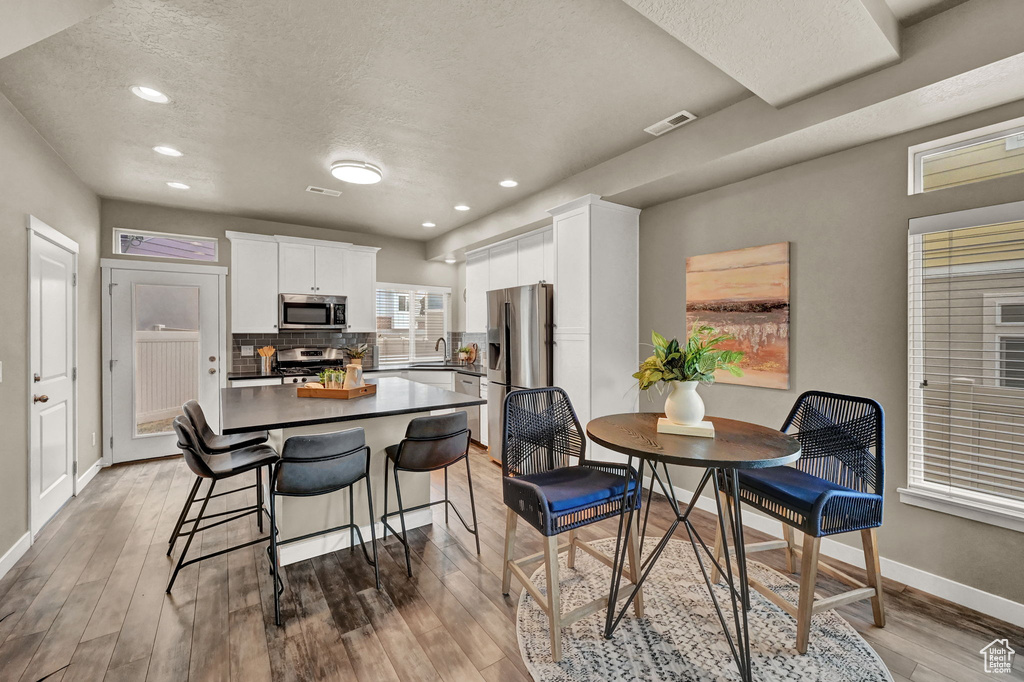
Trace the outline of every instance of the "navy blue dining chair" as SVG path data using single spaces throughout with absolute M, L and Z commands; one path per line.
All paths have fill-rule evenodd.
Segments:
M 508 596 L 514 574 L 549 617 L 552 657 L 555 662 L 561 661 L 561 630 L 570 624 L 607 606 L 608 598 L 603 596 L 563 617 L 560 605 L 558 553 L 568 552 L 567 567 L 574 570 L 577 549 L 583 550 L 609 567 L 614 560 L 576 536 L 578 528 L 620 515 L 623 508 L 638 510 L 641 503 L 637 472 L 624 465 L 585 459 L 586 441 L 577 416 L 566 393 L 558 387 L 511 391 L 505 398 L 502 421 L 502 451 L 503 497 L 507 508 L 502 593 Z M 538 530 L 545 538 L 543 552 L 513 560 L 517 525 L 520 518 Z M 623 573 L 634 584 L 639 576 L 638 529 L 632 529 L 627 546 L 629 569 Z M 541 561 L 545 563 L 547 592 L 545 597 L 529 577 L 527 567 Z M 643 591 L 638 591 L 634 604 L 635 615 L 643 617 Z M 568 533 L 568 544 L 558 545 L 558 535 Z M 632 592 L 624 589 L 623 599 Z
M 879 403 L 870 399 L 810 390 L 800 395 L 780 430 L 792 434 L 801 444 L 801 457 L 794 465 L 742 471 L 739 475 L 739 500 L 782 522 L 785 539 L 744 545 L 746 553 L 781 548 L 786 551 L 787 570 L 793 574 L 797 554 L 801 559 L 799 602 L 795 605 L 778 596 L 757 579 L 747 579 L 751 587 L 764 594 L 797 620 L 797 651 L 802 654 L 807 652 L 811 619 L 814 614 L 862 599 L 871 599 L 875 624 L 883 628 L 885 620 L 876 528 L 882 525 L 884 470 L 884 413 Z M 867 572 L 867 584 L 819 560 L 820 541 L 823 537 L 860 530 Z M 855 588 L 835 596 L 814 600 L 815 581 L 819 570 Z M 721 554 L 721 532 L 731 521 L 725 516 L 718 525 L 714 553 L 717 559 Z M 722 492 L 724 508 L 730 510 L 735 491 Z M 805 533 L 801 549 L 795 545 L 793 529 Z

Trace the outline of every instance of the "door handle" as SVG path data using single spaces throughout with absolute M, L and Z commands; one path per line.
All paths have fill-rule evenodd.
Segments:
M 210 368 L 208 371 L 209 374 L 216 374 L 217 371 L 216 368 Z
M 33 404 L 41 402 L 45 404 L 49 400 L 48 396 L 44 394 L 40 396 L 36 395 L 33 396 Z

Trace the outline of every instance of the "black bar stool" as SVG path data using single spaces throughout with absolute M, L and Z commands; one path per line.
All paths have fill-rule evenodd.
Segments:
M 277 462 L 278 454 L 272 447 L 262 444 L 237 449 L 218 455 L 207 455 L 202 451 L 198 436 L 185 416 L 177 416 L 172 423 L 178 438 L 178 445 L 181 449 L 187 465 L 200 480 L 209 479 L 211 484 L 188 533 L 186 543 L 166 589 L 169 594 L 182 567 L 265 541 L 269 538 L 261 538 L 185 561 L 188 551 L 196 533 L 254 514 L 261 515 L 263 511 L 259 505 L 238 508 L 225 512 L 206 516 L 205 511 L 218 481 L 246 473 Z M 221 516 L 229 517 L 203 526 L 202 521 Z
M 270 509 L 271 527 L 269 548 L 271 569 L 275 584 L 275 623 L 280 626 L 280 597 L 284 588 L 278 563 L 278 548 L 282 545 L 349 528 L 351 547 L 355 545 L 355 535 L 358 535 L 366 559 L 374 568 L 377 590 L 380 586 L 372 496 L 369 477 L 370 451 L 366 444 L 363 427 L 326 434 L 289 437 L 284 445 L 281 458 L 275 463 L 270 482 Z M 276 507 L 275 500 L 276 496 L 307 497 L 332 493 L 349 488 L 349 523 L 282 541 L 277 541 Z M 367 552 L 360 528 L 354 521 L 353 484 L 365 479 L 370 524 L 372 560 Z
M 206 455 L 222 454 L 239 449 L 264 444 L 269 438 L 269 433 L 265 431 L 228 435 L 218 435 L 211 428 L 199 403 L 193 399 L 184 404 L 183 411 L 197 437 L 201 451 Z M 197 477 L 188 495 L 168 542 L 167 557 L 171 554 L 178 538 L 186 535 L 180 531 L 184 524 L 195 520 L 187 518 L 203 480 L 201 476 Z M 256 488 L 258 505 L 262 510 L 264 506 L 262 479 L 262 466 L 256 469 L 256 484 L 242 489 Z M 263 514 L 258 515 L 258 530 L 263 533 Z M 238 492 L 237 489 L 212 496 L 217 497 Z
M 386 539 L 389 529 L 404 545 L 408 576 L 412 576 L 410 554 L 404 514 L 440 504 L 445 504 L 445 522 L 448 523 L 448 506 L 452 509 L 467 530 L 475 536 L 476 552 L 480 554 L 480 546 L 468 452 L 471 438 L 466 411 L 443 415 L 423 417 L 411 420 L 407 428 L 406 437 L 401 443 L 386 447 L 384 494 L 383 539 Z M 430 502 L 407 509 L 403 508 L 398 475 L 399 471 L 429 472 L 444 469 L 445 499 Z M 466 460 L 473 528 L 469 526 L 449 497 L 448 482 L 448 467 L 462 460 Z M 387 471 L 388 461 L 392 465 L 398 505 L 398 511 L 388 513 L 388 480 Z M 401 535 L 387 523 L 388 516 L 399 516 L 402 530 Z

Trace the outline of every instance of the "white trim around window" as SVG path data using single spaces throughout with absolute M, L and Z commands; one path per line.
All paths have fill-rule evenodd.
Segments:
M 1002 138 L 1007 138 L 1024 133 L 1024 117 L 1014 119 L 908 147 L 908 195 L 923 193 L 923 164 L 926 157 L 976 145 Z

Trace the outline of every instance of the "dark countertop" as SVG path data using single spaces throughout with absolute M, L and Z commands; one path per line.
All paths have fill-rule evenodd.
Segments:
M 425 363 L 421 365 L 404 365 L 364 368 L 364 374 L 387 371 L 451 371 L 463 374 L 480 377 L 486 376 L 486 369 L 483 365 L 475 364 L 444 365 L 439 364 Z M 227 380 L 238 380 L 268 378 L 280 378 L 286 376 L 275 371 L 268 375 L 253 370 L 253 372 L 232 372 L 227 375 Z
M 367 381 L 379 385 L 376 395 L 346 400 L 323 398 L 297 398 L 295 385 L 227 388 L 221 390 L 221 425 L 223 434 L 333 423 L 387 416 L 422 413 L 437 410 L 467 407 L 485 404 L 487 400 L 396 377 L 387 377 Z

